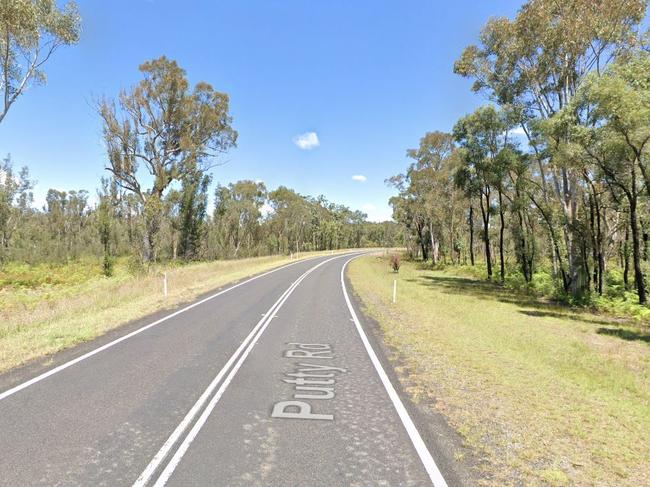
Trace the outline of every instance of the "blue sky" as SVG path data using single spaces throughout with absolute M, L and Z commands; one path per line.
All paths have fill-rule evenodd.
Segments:
M 239 137 L 238 147 L 224 157 L 224 164 L 214 169 L 214 180 L 223 184 L 241 179 L 263 180 L 270 189 L 284 184 L 304 194 L 318 195 L 366 212 L 373 221 L 391 217 L 387 201 L 394 191 L 383 183 L 386 178 L 403 171 L 408 163 L 404 153 L 428 130 L 450 130 L 456 119 L 486 101 L 470 92 L 470 82 L 453 74 L 451 66 L 466 45 L 476 42 L 481 26 L 493 15 L 514 16 L 521 0 L 458 1 L 274 0 L 185 1 L 171 0 L 78 0 L 84 24 L 80 44 L 59 51 L 47 66 L 48 84 L 33 87 L 14 106 L 0 127 L 0 154 L 10 153 L 16 166 L 28 165 L 38 184 L 34 195 L 39 206 L 48 188 L 96 190 L 106 159 L 101 140 L 101 127 L 91 101 L 102 95 L 113 97 L 139 80 L 138 64 L 163 54 L 178 61 L 193 83 L 202 80 L 231 95 L 231 111 Z

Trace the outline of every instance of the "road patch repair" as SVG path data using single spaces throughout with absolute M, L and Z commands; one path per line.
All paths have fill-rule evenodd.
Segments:
M 312 405 L 318 404 L 317 409 L 321 410 L 321 401 L 333 399 L 335 395 L 336 374 L 347 373 L 346 369 L 330 365 L 325 365 L 321 363 L 305 363 L 301 362 L 294 365 L 294 371 L 283 374 L 288 377 L 281 380 L 285 383 L 293 384 L 295 391 L 293 395 L 294 400 L 287 400 L 276 402 L 273 407 L 271 414 L 272 418 L 315 420 L 334 420 L 334 414 L 314 413 Z M 288 358 L 318 360 L 334 360 L 333 351 L 331 345 L 310 343 L 294 343 L 287 344 L 293 348 L 285 351 L 283 357 Z

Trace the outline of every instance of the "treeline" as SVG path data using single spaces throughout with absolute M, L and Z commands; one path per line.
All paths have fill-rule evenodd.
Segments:
M 151 249 L 145 241 L 147 232 L 146 208 L 138 198 L 108 178 L 103 180 L 101 189 L 93 196 L 86 190 L 70 191 L 49 190 L 43 208 L 33 208 L 33 184 L 26 167 L 16 173 L 10 160 L 6 158 L 0 165 L 0 264 L 12 261 L 34 264 L 44 262 L 66 263 L 84 257 L 96 257 L 104 260 L 106 273 L 111 274 L 113 260 L 119 256 L 130 256 L 143 263 L 146 252 L 151 252 L 150 261 L 189 260 L 208 260 L 293 253 L 315 250 L 401 245 L 402 229 L 393 222 L 375 223 L 366 221 L 366 214 L 327 201 L 324 197 L 304 196 L 284 186 L 269 192 L 262 182 L 240 181 L 224 186 L 216 185 L 213 207 L 208 208 L 208 184 L 201 184 L 197 190 L 172 189 L 162 197 L 159 225 Z
M 615 274 L 622 274 L 623 289 L 635 289 L 639 303 L 647 303 L 647 280 L 649 273 L 650 189 L 650 35 L 640 27 L 648 9 L 646 0 L 564 0 L 531 0 L 523 5 L 514 19 L 493 18 L 483 27 L 479 44 L 467 47 L 455 64 L 454 72 L 473 81 L 473 91 L 486 95 L 491 102 L 457 121 L 451 133 L 429 132 L 421 139 L 419 148 L 407 151 L 413 162 L 405 173 L 388 180 L 400 191 L 391 201 L 395 219 L 403 224 L 410 253 L 437 262 L 475 264 L 479 255 L 486 266 L 488 280 L 496 273 L 502 282 L 508 273 L 515 273 L 529 284 L 540 271 L 549 271 L 557 285 L 558 294 L 573 300 L 584 300 L 595 293 L 601 295 L 616 281 Z
M 130 88 L 122 90 L 116 98 L 104 97 L 94 103 L 103 129 L 108 177 L 102 179 L 96 198 L 86 190 L 70 191 L 48 190 L 44 208 L 33 208 L 33 182 L 26 167 L 17 172 L 8 156 L 0 165 L 0 265 L 9 261 L 33 263 L 46 262 L 67 262 L 85 256 L 97 256 L 103 258 L 105 274 L 111 275 L 115 256 L 132 256 L 133 261 L 146 264 L 163 260 L 219 259 L 368 246 L 392 246 L 401 244 L 401 229 L 394 223 L 369 223 L 364 214 L 327 201 L 324 197 L 311 198 L 284 187 L 269 192 L 263 183 L 246 181 L 216 187 L 213 209 L 208 206 L 208 195 L 212 181 L 211 170 L 220 156 L 236 145 L 237 137 L 229 111 L 229 97 L 204 81 L 190 87 L 185 71 L 174 61 L 163 57 L 141 64 L 142 81 Z M 3 103 L 0 107 L 0 123 L 29 86 L 46 81 L 42 67 L 60 47 L 77 44 L 82 23 L 76 3 L 70 2 L 60 9 L 54 0 L 9 0 L 2 3 L 0 14 L 0 87 Z

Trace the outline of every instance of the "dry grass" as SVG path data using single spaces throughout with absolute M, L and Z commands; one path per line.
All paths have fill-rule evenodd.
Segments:
M 99 264 L 83 262 L 62 267 L 26 268 L 11 269 L 0 274 L 0 372 L 94 338 L 129 321 L 143 317 L 155 311 L 174 307 L 210 290 L 240 279 L 286 264 L 292 261 L 287 257 L 265 257 L 247 259 L 191 264 L 179 267 L 160 268 L 135 277 L 127 271 L 126 265 L 118 266 L 114 277 L 106 278 L 99 275 Z M 162 271 L 167 271 L 169 290 L 167 298 L 162 297 Z M 330 252 L 300 254 L 300 258 L 306 258 Z
M 558 485 L 637 486 L 650 484 L 650 331 L 642 325 L 625 325 L 600 315 L 583 314 L 537 302 L 495 285 L 438 271 L 422 270 L 412 263 L 404 262 L 398 276 L 398 300 L 396 306 L 390 302 L 392 282 L 396 275 L 389 268 L 389 261 L 370 256 L 353 261 L 349 271 L 350 278 L 368 313 L 379 321 L 386 343 L 396 350 L 396 357 L 408 371 L 403 380 L 410 393 L 443 413 L 449 421 L 487 461 L 486 483 L 492 485 Z

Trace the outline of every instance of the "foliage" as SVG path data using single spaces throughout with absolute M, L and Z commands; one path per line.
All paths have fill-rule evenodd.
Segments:
M 506 273 L 519 273 L 526 287 L 533 287 L 540 267 L 550 269 L 555 297 L 571 303 L 591 303 L 608 292 L 607 276 L 614 267 L 621 267 L 624 290 L 635 288 L 639 304 L 646 303 L 650 245 L 650 91 L 650 64 L 647 47 L 647 34 L 639 31 L 648 5 L 645 0 L 566 1 L 532 0 L 525 2 L 514 19 L 493 18 L 482 28 L 479 45 L 468 46 L 454 65 L 454 72 L 474 80 L 473 90 L 487 95 L 495 105 L 484 106 L 457 121 L 452 134 L 456 144 L 434 172 L 425 173 L 427 136 L 422 139 L 420 149 L 408 151 L 420 163 L 410 166 L 407 172 L 390 180 L 401 192 L 391 200 L 394 219 L 402 223 L 409 252 L 428 257 L 439 229 L 457 210 L 468 224 L 448 240 L 468 253 L 472 265 L 476 264 L 475 215 L 477 207 L 481 217 L 482 252 L 488 279 L 497 260 L 493 241 L 498 240 L 498 260 L 502 284 L 511 281 Z M 453 208 L 443 213 L 435 210 L 453 194 L 451 183 L 439 185 L 438 174 L 452 173 L 454 185 L 461 189 L 459 197 L 452 196 Z M 457 259 L 456 264 L 465 263 L 466 255 Z M 513 256 L 518 268 L 508 265 Z
M 174 181 L 180 181 L 192 188 L 189 194 L 194 194 L 199 187 L 204 186 L 203 174 L 208 170 L 214 157 L 225 152 L 236 143 L 237 133 L 231 126 L 232 120 L 229 114 L 229 96 L 216 90 L 206 82 L 200 82 L 191 90 L 184 70 L 175 62 L 164 57 L 141 64 L 140 69 L 144 79 L 129 91 L 121 91 L 118 102 L 119 112 L 114 102 L 104 99 L 98 103 L 98 111 L 102 119 L 109 164 L 106 168 L 120 187 L 136 195 L 145 209 L 145 228 L 143 243 L 143 260 L 148 261 L 155 260 L 157 237 L 161 224 L 163 199 L 166 191 Z M 195 212 L 191 204 L 186 200 L 184 213 L 186 234 L 183 238 L 183 251 L 192 254 L 197 250 L 191 247 L 196 239 L 196 225 L 191 223 Z M 142 164 L 153 180 L 152 188 L 146 190 L 138 170 Z
M 68 2 L 61 10 L 57 6 L 55 0 L 0 0 L 0 91 L 3 102 L 0 106 L 0 123 L 5 118 L 9 110 L 14 103 L 32 83 L 44 83 L 46 79 L 43 66 L 60 46 L 75 44 L 79 41 L 81 20 L 76 3 Z

